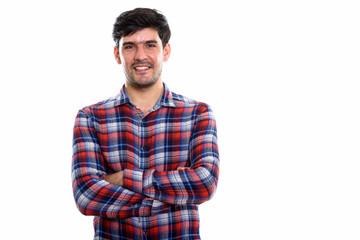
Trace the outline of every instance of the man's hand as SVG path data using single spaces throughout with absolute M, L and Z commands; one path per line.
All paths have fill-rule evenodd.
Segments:
M 124 175 L 123 171 L 119 171 L 119 172 L 113 174 L 107 175 L 105 177 L 105 181 L 106 181 L 112 184 L 117 185 L 123 186 L 123 175 Z
M 190 167 L 178 167 L 177 170 L 181 170 L 190 169 Z

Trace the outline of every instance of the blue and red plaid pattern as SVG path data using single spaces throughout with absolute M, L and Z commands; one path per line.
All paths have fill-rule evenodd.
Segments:
M 74 128 L 72 169 L 73 191 L 77 206 L 81 213 L 94 216 L 95 239 L 200 239 L 199 226 L 198 205 L 210 199 L 215 192 L 218 180 L 219 168 L 219 159 L 217 143 L 216 125 L 213 113 L 209 106 L 203 103 L 194 101 L 171 92 L 164 83 L 165 90 L 158 104 L 151 110 L 145 114 L 133 105 L 127 94 L 124 86 L 117 96 L 80 110 L 77 115 Z M 124 170 L 124 186 L 113 185 L 104 180 L 105 175 L 113 173 Z M 179 171 L 179 167 L 187 167 Z

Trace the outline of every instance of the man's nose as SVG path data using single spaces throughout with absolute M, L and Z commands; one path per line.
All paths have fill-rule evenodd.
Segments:
M 136 51 L 135 58 L 135 60 L 142 61 L 146 60 L 147 56 L 146 57 L 146 53 L 144 49 L 145 48 L 139 47 L 138 47 Z

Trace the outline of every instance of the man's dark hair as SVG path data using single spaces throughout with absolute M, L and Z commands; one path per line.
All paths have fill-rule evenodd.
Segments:
M 119 43 L 121 38 L 132 34 L 142 29 L 147 28 L 153 28 L 157 31 L 160 38 L 162 42 L 163 48 L 168 43 L 171 35 L 171 33 L 166 17 L 158 11 L 154 9 L 142 8 L 136 8 L 136 9 L 124 12 L 119 16 L 117 18 L 114 25 L 113 30 L 112 36 L 115 42 L 117 47 L 119 47 Z

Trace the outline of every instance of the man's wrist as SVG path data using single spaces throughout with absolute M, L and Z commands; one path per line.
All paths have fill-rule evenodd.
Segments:
M 119 172 L 112 174 L 106 175 L 105 177 L 105 181 L 109 182 L 110 183 L 116 185 L 123 186 L 123 177 L 124 173 L 123 171 L 119 171 Z

